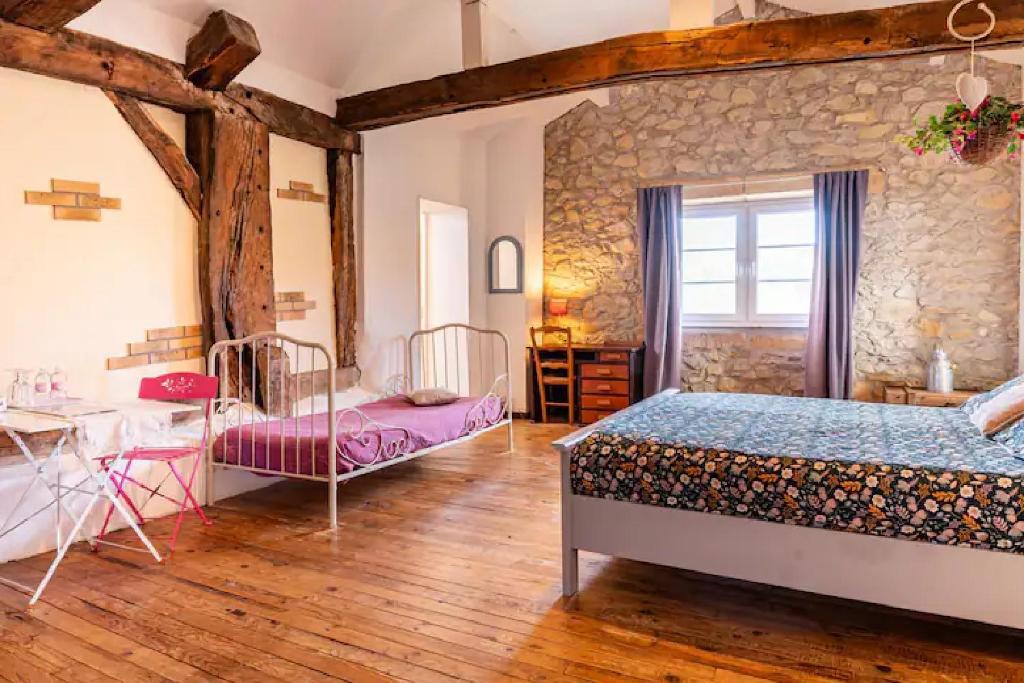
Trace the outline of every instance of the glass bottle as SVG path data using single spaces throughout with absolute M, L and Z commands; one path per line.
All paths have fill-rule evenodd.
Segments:
M 51 391 L 50 394 L 52 398 L 62 400 L 67 398 L 67 380 L 66 375 L 60 366 L 56 366 L 50 378 Z
M 29 370 L 18 369 L 14 371 L 16 379 L 11 385 L 10 394 L 10 403 L 12 407 L 29 407 L 33 405 L 33 387 L 29 379 Z
M 42 403 L 50 398 L 51 390 L 51 379 L 49 374 L 44 368 L 40 368 L 35 377 L 34 387 L 35 399 L 35 403 Z

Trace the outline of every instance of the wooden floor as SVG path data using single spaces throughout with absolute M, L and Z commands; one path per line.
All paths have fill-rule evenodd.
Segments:
M 581 594 L 566 605 L 560 597 L 557 463 L 546 444 L 567 431 L 564 427 L 517 425 L 518 452 L 499 456 L 504 436 L 498 433 L 355 481 L 342 488 L 340 530 L 325 531 L 325 487 L 291 482 L 224 502 L 211 510 L 216 525 L 206 529 L 190 522 L 175 558 L 160 567 L 129 551 L 73 552 L 39 605 L 26 611 L 24 594 L 0 587 L 0 677 L 15 680 L 199 680 L 498 681 L 1024 681 L 1024 637 L 927 620 L 835 600 L 723 581 L 640 563 L 583 555 Z M 50 558 L 43 556 L 0 568 L 6 576 L 36 580 Z M 164 520 L 147 525 L 158 536 L 170 530 Z

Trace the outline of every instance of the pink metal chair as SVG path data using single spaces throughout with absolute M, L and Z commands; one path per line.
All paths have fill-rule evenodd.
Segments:
M 169 545 L 169 555 L 173 553 L 182 522 L 190 504 L 203 523 L 208 526 L 213 524 L 205 515 L 191 491 L 206 449 L 209 432 L 211 404 L 218 394 L 219 380 L 215 377 L 192 373 L 173 373 L 141 380 L 138 398 L 145 400 L 202 400 L 204 409 L 204 425 L 200 447 L 138 447 L 124 454 L 124 470 L 111 472 L 111 480 L 116 488 L 116 495 L 120 497 L 136 517 L 140 525 L 145 523 L 141 510 L 153 497 L 160 497 L 180 505 Z M 131 476 L 131 468 L 136 461 L 167 463 L 171 474 L 181 487 L 183 495 L 180 500 L 160 492 L 168 477 L 164 478 L 154 489 Z M 126 490 L 126 482 L 147 491 L 151 494 L 142 505 L 136 506 Z M 187 479 L 183 476 L 176 463 L 192 458 L 192 469 Z M 109 505 L 98 539 L 102 540 L 107 531 L 114 507 Z M 114 454 L 100 457 L 101 465 L 106 468 L 115 458 Z

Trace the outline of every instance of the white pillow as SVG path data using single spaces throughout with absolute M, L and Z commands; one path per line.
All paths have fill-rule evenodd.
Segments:
M 213 417 L 213 429 L 219 433 L 231 428 L 254 423 L 264 423 L 267 419 L 266 414 L 254 404 L 246 402 L 233 402 L 225 406 L 221 407 Z
M 334 393 L 335 410 L 337 412 L 373 401 L 379 400 L 379 395 L 357 386 Z M 307 416 L 313 414 L 327 413 L 328 407 L 328 393 L 321 393 L 301 400 L 296 404 L 297 416 Z

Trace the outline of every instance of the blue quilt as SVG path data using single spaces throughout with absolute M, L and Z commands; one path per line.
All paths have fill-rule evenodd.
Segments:
M 1003 446 L 983 437 L 962 410 L 741 394 L 666 394 L 616 415 L 574 448 L 569 467 L 574 493 L 662 506 L 755 518 L 771 521 L 946 544 L 954 544 L 1024 553 L 1024 464 Z

